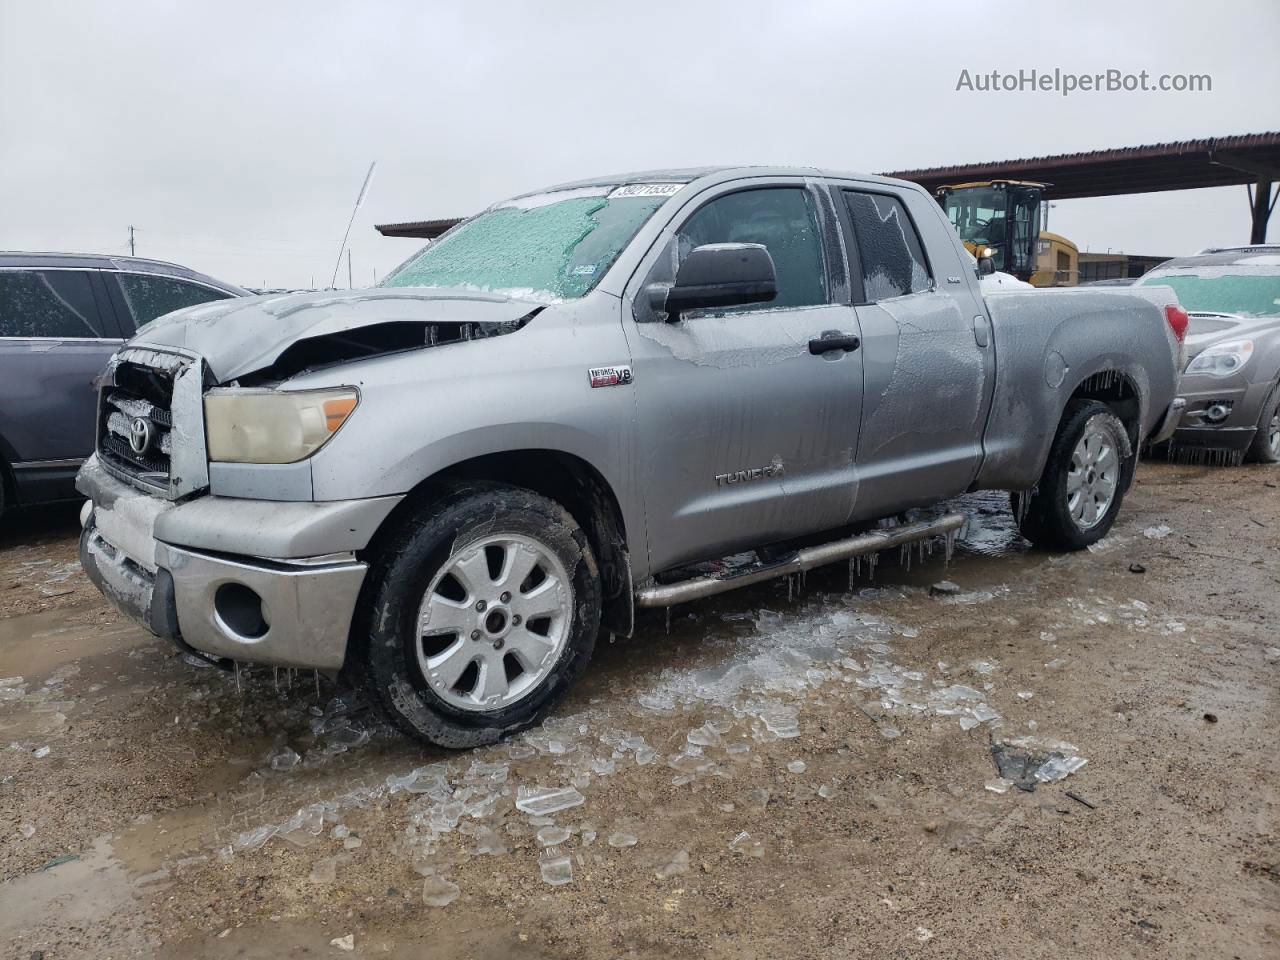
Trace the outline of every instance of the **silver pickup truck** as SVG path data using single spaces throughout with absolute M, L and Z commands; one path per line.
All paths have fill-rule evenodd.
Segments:
M 496 204 L 428 245 L 373 290 L 240 299 L 181 310 L 153 322 L 115 355 L 100 383 L 97 450 L 77 479 L 87 498 L 80 558 L 106 596 L 157 634 L 207 658 L 315 668 L 348 676 L 406 733 L 452 748 L 488 742 L 539 719 L 587 663 L 601 628 L 629 635 L 637 607 L 662 607 L 924 537 L 951 534 L 962 518 L 879 522 L 974 489 L 1010 490 L 1025 535 L 1051 548 L 1080 549 L 1109 530 L 1133 473 L 1137 449 L 1173 427 L 1176 372 L 1186 320 L 1169 291 L 980 293 L 979 272 L 932 198 L 912 183 L 806 169 L 745 168 L 666 171 L 571 183 Z M 696 563 L 754 552 L 757 561 L 692 569 Z

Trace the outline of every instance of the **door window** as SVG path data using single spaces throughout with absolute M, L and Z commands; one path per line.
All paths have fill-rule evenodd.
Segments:
M 165 314 L 186 307 L 216 300 L 229 298 L 231 294 L 174 278 L 145 274 L 121 273 L 116 275 L 125 300 L 137 329 Z
M 0 337 L 41 338 L 104 338 L 103 323 L 97 310 L 88 273 L 81 271 L 0 270 Z
M 735 312 L 741 310 L 789 308 L 827 304 L 828 296 L 823 254 L 815 211 L 808 191 L 801 187 L 781 187 L 750 190 L 729 194 L 712 201 L 693 214 L 680 230 L 676 239 L 677 267 L 696 246 L 719 243 L 758 243 L 767 248 L 774 262 L 777 278 L 778 291 L 775 300 L 765 303 L 733 308 Z
M 855 232 L 864 279 L 866 302 L 872 302 L 932 290 L 932 279 L 919 235 L 900 200 L 894 196 L 846 190 L 844 194 Z

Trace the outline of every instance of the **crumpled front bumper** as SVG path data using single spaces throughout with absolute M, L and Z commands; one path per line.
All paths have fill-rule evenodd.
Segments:
M 241 555 L 157 539 L 156 527 L 184 530 L 175 513 L 188 507 L 144 493 L 110 474 L 91 458 L 78 479 L 78 487 L 92 502 L 85 512 L 79 557 L 88 576 L 119 609 L 157 635 L 212 656 L 295 667 L 335 670 L 342 668 L 357 600 L 368 566 L 356 558 L 349 539 L 336 542 L 337 552 L 322 555 L 275 557 Z M 353 530 L 362 547 L 374 530 L 359 530 L 390 510 L 396 498 L 372 512 L 359 509 L 371 501 L 342 502 L 327 512 L 322 504 L 272 504 L 281 514 L 276 520 L 306 544 L 317 538 L 305 529 L 307 522 Z M 263 534 L 251 527 L 263 503 L 205 496 L 199 503 L 200 527 Z M 342 522 L 335 525 L 333 514 L 339 514 Z

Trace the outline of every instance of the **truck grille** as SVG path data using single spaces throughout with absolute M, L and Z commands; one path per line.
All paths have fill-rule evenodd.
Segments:
M 123 361 L 116 367 L 113 385 L 104 386 L 99 407 L 99 457 L 112 467 L 152 486 L 167 489 L 170 477 L 172 417 L 171 412 L 174 378 L 173 373 Z

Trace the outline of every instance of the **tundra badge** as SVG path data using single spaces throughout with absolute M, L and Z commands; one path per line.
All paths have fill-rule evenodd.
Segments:
M 784 467 L 781 459 L 777 459 L 765 466 L 719 474 L 714 477 L 717 486 L 723 486 L 784 475 Z
M 589 374 L 590 384 L 592 388 L 628 385 L 632 382 L 632 372 L 630 366 L 624 365 L 615 365 L 596 368 L 589 368 Z

